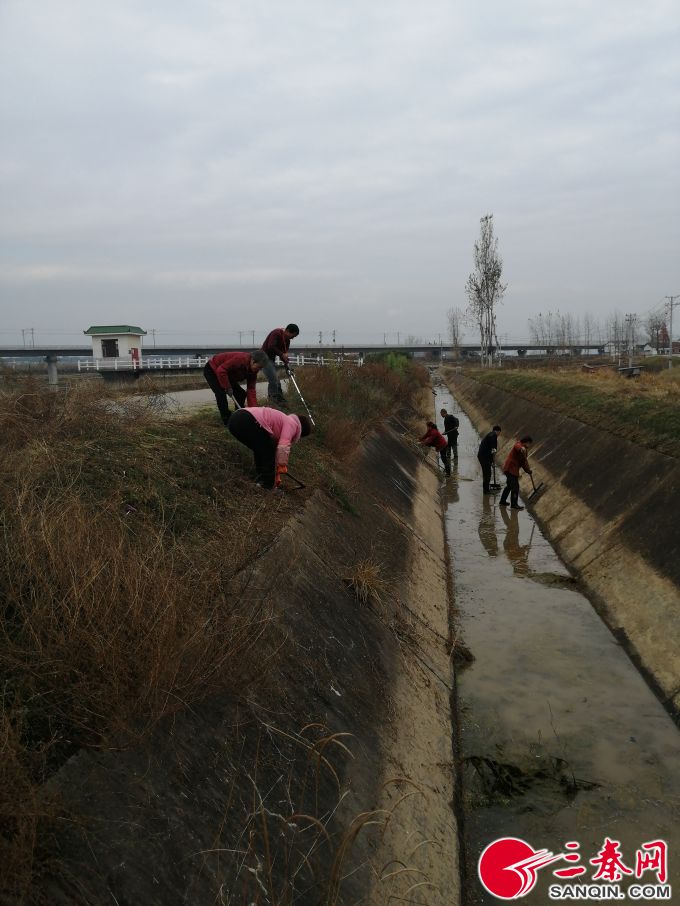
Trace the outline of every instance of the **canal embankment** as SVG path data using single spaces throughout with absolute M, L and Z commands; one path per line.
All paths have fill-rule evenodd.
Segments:
M 531 454 L 536 482 L 544 482 L 546 488 L 531 502 L 532 510 L 561 556 L 582 585 L 603 618 L 656 689 L 663 703 L 677 715 L 680 699 L 680 653 L 676 642 L 680 634 L 680 534 L 677 530 L 677 514 L 680 509 L 680 470 L 677 459 L 607 430 L 603 430 L 508 391 L 447 369 L 444 373 L 449 386 L 479 432 L 486 431 L 496 422 L 502 425 L 501 456 L 517 436 L 528 433 L 535 439 Z M 613 409 L 608 418 L 617 418 Z
M 451 802 L 455 799 L 451 704 L 453 684 L 447 574 L 438 475 L 401 436 L 402 426 L 380 426 L 336 475 L 333 492 L 313 492 L 281 529 L 265 551 L 241 571 L 241 593 L 230 605 L 246 609 L 265 604 L 268 616 L 256 653 L 266 680 L 252 695 L 213 695 L 161 721 L 149 736 L 120 750 L 80 751 L 66 763 L 51 782 L 69 816 L 56 839 L 58 871 L 42 887 L 51 904 L 140 902 L 150 905 L 214 902 L 384 903 L 403 900 L 448 906 L 459 901 L 458 833 Z

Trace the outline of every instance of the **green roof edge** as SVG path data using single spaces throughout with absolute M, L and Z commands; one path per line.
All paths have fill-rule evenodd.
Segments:
M 85 335 L 114 334 L 124 334 L 147 335 L 147 332 L 138 327 L 129 325 L 109 325 L 105 326 L 92 326 L 83 332 Z

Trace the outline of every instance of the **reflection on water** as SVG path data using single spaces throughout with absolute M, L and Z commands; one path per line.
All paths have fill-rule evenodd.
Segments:
M 506 531 L 503 546 L 506 555 L 513 568 L 514 574 L 526 576 L 529 572 L 528 560 L 535 524 L 532 525 L 530 538 L 528 543 L 524 545 L 520 544 L 519 535 L 519 519 L 518 512 L 504 507 L 499 508 Z
M 478 533 L 481 542 L 490 557 L 498 556 L 499 548 L 495 525 L 495 516 L 491 501 L 490 495 L 484 495 L 482 503 L 482 514 L 479 522 Z

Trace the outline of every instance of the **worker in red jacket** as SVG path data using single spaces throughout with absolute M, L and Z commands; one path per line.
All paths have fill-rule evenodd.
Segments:
M 256 388 L 257 372 L 265 366 L 268 357 L 262 351 L 250 352 L 223 352 L 215 355 L 204 366 L 204 376 L 215 396 L 217 405 L 224 424 L 228 425 L 231 413 L 229 409 L 228 398 L 235 399 L 239 407 L 246 405 L 253 407 L 257 406 Z M 242 380 L 246 381 L 246 391 L 239 385 Z
M 523 510 L 524 508 L 518 504 L 520 470 L 524 470 L 528 474 L 533 473 L 528 464 L 528 449 L 533 442 L 532 437 L 527 435 L 516 442 L 504 462 L 503 469 L 507 482 L 500 499 L 499 506 L 507 506 L 508 495 L 510 495 L 512 509 Z
M 451 472 L 450 462 L 446 456 L 448 444 L 447 439 L 439 431 L 434 422 L 429 421 L 426 423 L 428 429 L 424 435 L 419 439 L 419 443 L 425 446 L 432 446 L 438 452 L 445 469 L 445 474 L 448 476 Z
M 277 355 L 287 367 L 289 358 L 289 349 L 291 340 L 298 336 L 300 331 L 298 325 L 292 323 L 283 328 L 276 328 L 268 334 L 262 346 L 262 350 L 268 358 L 264 368 L 264 373 L 269 381 L 268 394 L 270 400 L 280 404 L 285 403 L 275 366 L 275 362 Z

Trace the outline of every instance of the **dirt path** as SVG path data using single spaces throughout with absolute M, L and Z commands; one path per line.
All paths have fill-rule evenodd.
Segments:
M 636 853 L 644 842 L 663 840 L 668 843 L 669 883 L 680 883 L 678 852 L 680 845 L 680 735 L 673 722 L 577 586 L 528 512 L 507 511 L 498 506 L 498 496 L 482 496 L 480 471 L 476 458 L 478 434 L 446 389 L 438 387 L 437 404 L 457 413 L 461 423 L 458 459 L 445 491 L 447 534 L 462 635 L 476 660 L 457 677 L 463 768 L 468 904 L 499 902 L 484 890 L 476 873 L 481 851 L 500 836 L 525 839 L 533 848 L 564 854 L 567 842 L 579 843 L 580 862 L 588 871 L 571 882 L 552 874 L 568 865 L 562 860 L 539 871 L 537 884 L 521 901 L 528 904 L 549 903 L 548 885 L 603 883 L 592 879 L 598 867 L 588 863 L 600 853 L 606 837 L 619 843 L 624 863 L 635 871 Z M 657 884 L 656 873 L 648 871 L 639 882 L 632 874 L 621 883 L 624 892 L 630 883 Z

